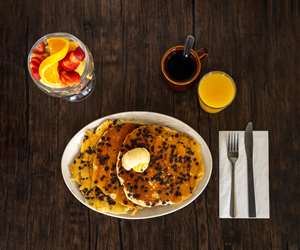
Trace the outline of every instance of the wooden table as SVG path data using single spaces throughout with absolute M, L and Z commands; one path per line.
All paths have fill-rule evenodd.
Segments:
M 300 76 L 299 17 L 300 9 L 298 1 L 268 1 L 250 0 L 246 1 L 186 0 L 165 1 L 161 0 L 138 0 L 116 1 L 102 0 L 68 1 L 56 0 L 24 1 L 13 0 L 0 2 L 0 74 L 1 80 L 0 103 L 0 156 L 1 161 L 0 188 L 0 249 L 129 249 L 188 249 L 287 249 L 300 249 L 300 176 L 299 172 L 300 154 L 299 132 L 300 124 Z M 173 214 L 159 218 L 141 221 L 129 221 L 112 218 L 93 212 L 79 203 L 66 188 L 61 175 L 60 160 L 67 141 L 84 125 L 104 115 L 131 110 L 143 110 L 159 112 L 176 117 L 189 124 L 201 134 L 210 146 L 214 161 L 212 178 L 204 193 L 189 206 Z M 218 218 L 218 130 L 243 129 L 250 119 L 255 123 L 255 129 L 270 130 L 270 194 L 271 220 L 222 220 Z M 76 35 L 86 43 L 94 55 L 97 84 L 95 91 L 85 102 L 71 103 L 44 95 L 33 83 L 26 68 L 27 53 L 34 42 L 43 34 L 62 30 Z M 167 88 L 160 74 L 160 59 L 164 51 L 171 46 L 182 43 L 188 33 L 196 34 L 196 48 L 205 47 L 209 50 L 209 60 L 202 73 L 215 69 L 227 71 L 237 81 L 238 95 L 232 106 L 217 115 L 210 115 L 199 109 L 195 86 L 187 92 L 176 93 Z

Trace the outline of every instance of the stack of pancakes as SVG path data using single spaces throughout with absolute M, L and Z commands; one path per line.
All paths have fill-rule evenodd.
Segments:
M 204 177 L 204 165 L 201 153 L 200 145 L 193 139 L 185 134 L 176 131 L 169 128 L 151 124 L 147 125 L 136 122 L 116 120 L 107 120 L 94 131 L 87 130 L 81 147 L 81 151 L 79 155 L 70 166 L 71 175 L 73 180 L 79 185 L 79 189 L 86 199 L 89 204 L 101 211 L 119 214 L 125 213 L 132 214 L 145 207 L 149 207 L 179 203 L 189 198 L 199 182 Z M 150 154 L 150 162 L 148 167 L 143 173 L 137 172 L 132 169 L 128 171 L 122 167 L 122 158 L 125 153 L 134 148 L 146 148 Z

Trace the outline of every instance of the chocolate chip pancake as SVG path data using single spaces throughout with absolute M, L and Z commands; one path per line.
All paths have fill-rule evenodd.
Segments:
M 109 196 L 114 200 L 119 203 L 125 206 L 132 208 L 136 208 L 136 205 L 128 200 L 120 183 L 117 176 L 116 166 L 117 162 L 117 158 L 122 145 L 123 141 L 128 134 L 138 127 L 137 124 L 122 122 L 116 120 L 112 126 L 107 129 L 99 141 L 96 150 L 97 157 L 94 160 L 93 169 L 93 176 L 92 180 L 95 185 L 100 188 L 103 193 Z
M 179 203 L 189 198 L 199 182 L 203 178 L 205 169 L 201 153 L 201 147 L 195 140 L 185 134 L 176 131 L 169 128 L 156 125 L 144 125 L 136 129 L 126 136 L 118 157 L 117 170 L 119 179 L 124 188 L 125 193 L 129 200 L 141 206 L 146 207 Z M 128 171 L 122 167 L 122 156 L 128 151 L 138 147 L 146 148 L 149 151 L 151 156 L 148 168 L 142 173 L 137 172 L 132 169 Z
M 109 212 L 115 214 L 123 214 L 134 213 L 133 210 L 115 201 L 108 196 L 103 193 L 99 188 L 94 185 L 92 181 L 93 165 L 93 161 L 96 155 L 95 152 L 95 147 L 99 139 L 108 128 L 112 125 L 113 121 L 109 120 L 105 120 L 96 130 L 86 130 L 83 141 L 81 146 L 79 155 L 75 158 L 70 167 L 71 178 L 78 184 L 80 191 L 88 203 L 92 206 L 98 210 L 102 212 Z

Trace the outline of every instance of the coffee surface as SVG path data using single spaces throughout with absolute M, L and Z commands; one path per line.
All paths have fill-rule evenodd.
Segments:
M 173 53 L 167 58 L 166 63 L 166 70 L 170 78 L 176 81 L 185 81 L 191 79 L 195 73 L 196 69 L 196 62 L 192 55 L 190 55 L 187 57 L 184 56 L 182 50 L 178 50 Z

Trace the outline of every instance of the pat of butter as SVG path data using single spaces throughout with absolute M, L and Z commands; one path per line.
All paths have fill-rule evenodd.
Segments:
M 122 166 L 128 171 L 132 169 L 137 172 L 144 172 L 147 168 L 149 164 L 150 160 L 150 155 L 149 151 L 145 148 L 135 148 L 131 150 L 130 150 L 123 155 L 122 160 Z

